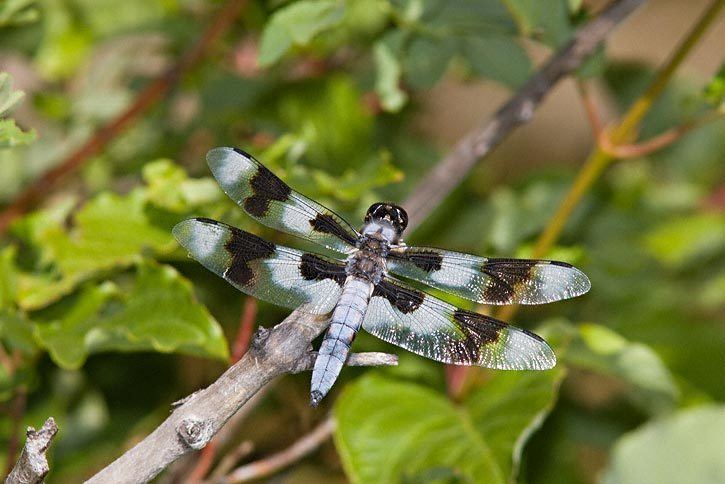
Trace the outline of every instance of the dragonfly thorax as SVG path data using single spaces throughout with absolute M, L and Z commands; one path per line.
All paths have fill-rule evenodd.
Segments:
M 380 282 L 385 273 L 386 268 L 384 258 L 388 252 L 388 244 L 385 240 L 373 237 L 362 236 L 358 245 L 359 249 L 348 258 L 346 269 L 347 275 L 364 279 L 376 284 Z

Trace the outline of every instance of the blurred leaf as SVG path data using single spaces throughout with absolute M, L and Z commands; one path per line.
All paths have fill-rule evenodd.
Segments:
M 4 308 L 0 308 L 0 338 L 7 348 L 13 350 L 18 349 L 23 355 L 33 355 L 37 350 L 37 345 L 33 337 L 33 324 L 20 312 L 15 310 Z
M 402 67 L 390 48 L 385 42 L 379 41 L 373 46 L 373 53 L 376 66 L 376 81 L 375 88 L 380 98 L 383 109 L 389 112 L 398 112 L 406 103 L 408 96 L 400 87 L 400 83 L 402 74 Z
M 347 388 L 337 402 L 335 413 L 337 421 L 336 444 L 348 476 L 352 482 L 398 482 L 408 479 L 415 481 L 443 472 L 465 482 L 495 482 L 506 483 L 515 478 L 523 446 L 530 435 L 540 424 L 554 404 L 559 384 L 564 375 L 562 368 L 544 372 L 494 372 L 487 384 L 473 393 L 459 406 L 443 395 L 426 387 L 369 374 Z
M 334 196 L 341 201 L 355 202 L 373 189 L 392 183 L 402 181 L 404 174 L 393 166 L 388 157 L 383 154 L 375 159 L 368 162 L 357 170 L 348 170 L 340 177 L 333 177 L 320 170 L 313 171 L 312 175 L 317 185 L 319 193 Z
M 5 116 L 17 106 L 24 96 L 24 92 L 15 90 L 12 89 L 12 78 L 7 72 L 0 72 L 0 116 Z
M 36 136 L 35 131 L 24 132 L 17 126 L 13 120 L 7 119 L 0 119 L 0 149 L 26 145 L 35 140 Z
M 0 5 L 0 27 L 20 25 L 35 22 L 39 17 L 39 13 L 35 5 L 36 0 L 4 0 Z M 0 109 L 1 114 L 3 109 Z
M 722 110 L 725 105 L 725 64 L 723 64 L 717 73 L 707 85 L 703 91 L 703 95 L 706 101 L 714 108 Z
M 224 195 L 215 180 L 210 177 L 191 179 L 183 169 L 169 160 L 157 160 L 144 165 L 142 175 L 147 187 L 146 193 L 149 201 L 159 207 L 178 213 L 187 211 L 219 201 Z
M 712 310 L 725 307 L 725 270 L 705 282 L 698 298 L 703 306 L 704 307 Z
M 704 259 L 722 250 L 725 246 L 725 215 L 716 213 L 702 213 L 669 220 L 663 223 L 646 235 L 645 244 L 650 254 L 666 265 L 672 267 L 679 267 L 697 259 Z
M 84 61 L 91 50 L 93 39 L 93 33 L 82 25 L 72 7 L 65 2 L 44 2 L 42 20 L 43 31 L 42 40 L 35 55 L 35 61 L 41 74 L 52 80 L 57 80 L 72 76 Z
M 64 368 L 73 369 L 81 367 L 89 354 L 104 351 L 133 351 L 152 350 L 165 353 L 178 352 L 222 359 L 227 358 L 226 341 L 219 325 L 203 306 L 196 301 L 192 293 L 191 285 L 169 266 L 142 264 L 138 266 L 136 279 L 131 290 L 122 292 L 112 283 L 108 282 L 98 285 L 89 285 L 68 301 L 62 301 L 59 307 L 51 307 L 37 323 L 37 333 L 39 341 L 49 352 L 54 362 Z M 112 300 L 115 304 L 108 305 Z
M 10 119 L 0 119 L 0 149 L 24 145 L 28 144 L 35 140 L 36 134 L 34 130 L 24 132 L 16 125 L 14 120 Z M 0 116 L 5 116 L 17 106 L 24 96 L 23 91 L 16 91 L 12 89 L 12 80 L 9 74 L 0 71 Z
M 611 460 L 604 474 L 603 483 L 629 484 L 650 482 L 662 484 L 690 482 L 695 483 L 716 483 L 725 481 L 725 462 L 722 445 L 725 428 L 725 405 L 702 407 L 680 411 L 666 418 L 654 421 L 622 437 L 614 447 Z
M 361 166 L 372 152 L 373 146 L 373 118 L 362 102 L 362 93 L 351 77 L 344 75 L 333 75 L 321 82 L 318 81 L 298 87 L 276 100 L 277 106 L 276 116 L 280 118 L 288 130 L 294 133 L 306 146 L 306 154 L 310 161 L 334 174 L 341 174 L 345 169 Z
M 410 1 L 407 16 L 413 21 L 419 14 L 420 20 L 427 27 L 432 27 L 433 33 L 440 37 L 451 36 L 455 37 L 470 35 L 516 35 L 516 25 L 508 8 L 499 0 L 459 0 L 455 2 L 451 2 L 444 0 L 429 0 L 420 2 L 423 8 L 412 6 L 418 2 Z M 420 14 L 413 13 L 420 9 Z
M 436 38 L 416 36 L 410 42 L 406 50 L 404 61 L 405 78 L 412 87 L 418 89 L 427 89 L 436 84 L 446 71 L 449 64 L 456 52 L 456 42 L 452 37 Z
M 90 284 L 66 301 L 62 301 L 59 307 L 51 307 L 53 317 L 57 314 L 57 319 L 47 316 L 42 319 L 38 318 L 36 322 L 36 334 L 40 343 L 49 353 L 54 362 L 63 368 L 72 369 L 79 368 L 83 364 L 94 341 L 103 338 L 102 332 L 97 328 L 100 317 L 100 311 L 110 298 L 118 295 L 118 288 L 110 282 L 100 284 Z
M 558 47 L 567 41 L 573 32 L 573 28 L 568 18 L 569 6 L 566 0 L 502 0 L 515 19 L 521 32 L 525 35 L 540 39 L 552 47 Z
M 527 79 L 531 72 L 531 65 L 528 55 L 513 38 L 500 36 L 467 36 L 462 39 L 464 56 L 471 66 L 473 72 L 480 76 L 495 80 L 513 88 L 520 87 Z
M 13 307 L 18 288 L 18 271 L 15 265 L 16 248 L 13 246 L 8 246 L 0 249 L 0 309 Z
M 341 23 L 344 17 L 345 3 L 337 0 L 301 0 L 282 7 L 273 14 L 267 23 L 262 34 L 258 60 L 261 66 L 269 66 L 275 63 L 294 46 L 304 47 L 308 45 L 314 37 L 324 31 Z
M 526 239 L 541 230 L 559 202 L 564 185 L 554 184 L 538 180 L 517 191 L 503 186 L 495 190 L 490 197 L 492 212 L 486 236 L 488 242 L 499 254 L 512 254 L 518 245 Z
M 144 250 L 162 252 L 172 251 L 176 245 L 170 233 L 171 222 L 162 227 L 153 222 L 145 209 L 145 195 L 142 189 L 138 189 L 123 197 L 110 193 L 101 193 L 75 213 L 73 229 L 67 231 L 60 222 L 41 226 L 31 241 L 36 245 L 43 255 L 42 260 L 56 269 L 59 280 L 26 278 L 22 285 L 19 303 L 22 307 L 30 309 L 44 306 L 72 290 L 75 285 L 101 270 L 127 266 L 139 261 Z
M 623 337 L 606 327 L 594 324 L 584 324 L 579 327 L 579 338 L 570 345 L 566 354 L 566 363 L 600 373 L 617 377 L 632 386 L 631 398 L 640 406 L 653 414 L 673 409 L 679 399 L 679 391 L 670 372 L 657 354 L 647 345 L 630 342 Z

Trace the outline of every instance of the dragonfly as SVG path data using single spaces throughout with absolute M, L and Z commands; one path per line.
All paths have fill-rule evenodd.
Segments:
M 408 246 L 402 237 L 409 220 L 404 208 L 392 203 L 374 203 L 369 207 L 359 230 L 328 208 L 295 191 L 248 153 L 236 148 L 220 147 L 209 151 L 206 158 L 212 173 L 226 194 L 249 215 L 266 226 L 310 241 L 340 255 L 336 258 L 278 245 L 249 232 L 209 218 L 193 218 L 181 222 L 173 228 L 173 234 L 191 257 L 244 293 L 277 305 L 319 315 L 332 314 L 315 362 L 311 379 L 310 402 L 315 408 L 333 386 L 346 360 L 355 336 L 361 328 L 383 340 L 430 359 L 448 364 L 474 365 L 503 370 L 545 370 L 556 366 L 556 356 L 544 339 L 530 331 L 512 326 L 495 318 L 457 307 L 413 286 L 414 281 L 462 298 L 489 305 L 542 304 L 582 295 L 591 288 L 590 281 L 583 272 L 567 263 L 557 261 L 483 257 L 429 247 Z

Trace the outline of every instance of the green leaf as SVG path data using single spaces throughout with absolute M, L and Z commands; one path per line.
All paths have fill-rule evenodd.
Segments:
M 603 484 L 637 484 L 641 483 L 676 484 L 687 482 L 696 483 L 720 483 L 725 479 L 725 459 L 723 459 L 723 435 L 725 435 L 725 405 L 699 407 L 680 411 L 664 419 L 654 421 L 622 437 L 614 447 L 610 462 L 604 474 Z
M 680 395 L 673 376 L 656 352 L 644 344 L 630 341 L 606 327 L 594 324 L 584 324 L 579 327 L 579 339 L 573 341 L 568 348 L 565 358 L 568 364 L 618 378 L 631 386 L 630 397 L 635 403 L 650 413 L 657 413 L 672 410 L 679 400 Z
M 7 348 L 13 350 L 18 349 L 23 355 L 33 355 L 37 350 L 37 345 L 33 336 L 33 324 L 20 312 L 15 310 L 4 308 L 0 308 L 0 338 Z
M 21 25 L 33 22 L 39 18 L 39 14 L 38 10 L 35 6 L 35 0 L 4 0 L 0 5 L 0 27 Z M 0 113 L 3 111 L 0 108 Z
M 406 51 L 404 61 L 405 77 L 409 85 L 417 89 L 424 89 L 429 88 L 436 84 L 446 71 L 450 62 L 456 51 L 456 44 L 455 39 L 448 37 L 438 39 L 429 37 L 417 36 L 410 41 Z
M 462 39 L 463 45 L 463 54 L 476 74 L 498 81 L 512 88 L 516 88 L 522 85 L 528 78 L 531 72 L 531 64 L 528 56 L 524 50 L 513 38 L 500 36 L 485 37 L 481 36 L 469 36 Z
M 502 0 L 515 19 L 522 34 L 540 39 L 552 47 L 559 47 L 567 41 L 573 32 L 573 28 L 569 20 L 569 6 L 567 0 Z
M 143 166 L 142 175 L 147 186 L 146 195 L 149 201 L 155 205 L 170 211 L 179 213 L 189 211 L 219 201 L 224 195 L 215 180 L 210 177 L 195 179 L 189 178 L 186 172 L 170 160 L 156 160 Z
M 344 3 L 336 0 L 302 0 L 286 6 L 276 11 L 266 25 L 262 34 L 258 60 L 261 66 L 269 66 L 275 63 L 294 46 L 301 47 L 307 46 L 316 35 L 341 23 L 344 17 L 345 7 Z
M 666 265 L 672 267 L 679 267 L 698 259 L 704 259 L 722 251 L 725 246 L 725 215 L 717 213 L 701 213 L 684 217 L 672 219 L 663 223 L 650 232 L 645 238 L 645 245 L 650 254 Z
M 68 232 L 59 220 L 47 225 L 38 225 L 32 241 L 42 253 L 42 260 L 47 264 L 52 264 L 58 274 L 45 273 L 45 277 L 25 279 L 19 298 L 20 305 L 28 310 L 42 307 L 68 293 L 79 283 L 102 270 L 128 266 L 140 260 L 143 251 L 167 253 L 174 249 L 176 245 L 170 232 L 171 221 L 167 224 L 158 224 L 145 209 L 146 196 L 142 189 L 138 189 L 125 196 L 120 196 L 110 193 L 101 193 L 77 212 L 74 218 L 74 227 Z
M 120 291 L 116 285 L 110 282 L 86 286 L 82 291 L 43 312 L 37 319 L 37 338 L 49 352 L 54 362 L 63 368 L 74 369 L 81 367 L 89 354 L 105 351 L 139 351 L 150 350 L 167 353 L 174 352 L 224 359 L 228 356 L 226 341 L 219 325 L 203 306 L 195 300 L 190 283 L 169 266 L 146 264 L 138 265 L 136 278 L 130 291 Z
M 282 119 L 288 130 L 294 133 L 300 142 L 292 151 L 299 155 L 300 146 L 312 163 L 333 173 L 341 173 L 344 169 L 361 166 L 373 151 L 373 116 L 365 108 L 361 91 L 352 78 L 345 75 L 332 75 L 326 79 L 305 84 L 279 98 L 277 102 L 278 117 Z M 293 185 L 300 191 L 302 187 Z
M 0 122 L 0 149 L 7 148 L 11 148 L 29 144 L 36 139 L 36 134 L 34 130 L 25 132 L 17 126 L 13 120 L 9 119 L 2 119 Z
M 376 66 L 376 79 L 375 88 L 380 98 L 383 109 L 389 112 L 397 112 L 404 106 L 407 101 L 408 95 L 400 88 L 400 84 L 402 73 L 402 67 L 390 48 L 386 43 L 379 41 L 373 46 L 373 53 Z
M 86 59 L 92 49 L 93 39 L 93 32 L 79 21 L 78 12 L 63 2 L 43 2 L 42 41 L 38 47 L 35 56 L 35 62 L 38 70 L 47 78 L 53 80 L 68 78 L 74 75 L 79 67 Z
M 723 64 L 717 73 L 713 78 L 706 86 L 703 91 L 703 96 L 707 103 L 717 109 L 721 110 L 725 109 L 725 64 Z
M 13 307 L 18 289 L 18 271 L 15 265 L 16 248 L 13 246 L 8 246 L 0 249 L 0 309 Z
M 565 371 L 560 368 L 544 372 L 494 372 L 485 386 L 475 391 L 460 405 L 451 402 L 446 396 L 426 387 L 370 374 L 349 386 L 338 400 L 335 411 L 337 422 L 335 441 L 347 474 L 352 482 L 399 482 L 406 479 L 416 481 L 442 472 L 464 482 L 507 483 L 515 479 L 523 446 L 530 435 L 539 426 L 554 404 L 558 388 Z
M 0 72 L 0 116 L 5 116 L 15 108 L 25 95 L 23 91 L 12 90 L 12 78 L 8 73 Z
M 25 132 L 18 127 L 13 119 L 0 119 L 0 149 L 14 147 L 28 144 L 35 140 L 36 134 L 34 130 Z M 13 110 L 24 97 L 23 91 L 16 91 L 12 89 L 12 80 L 8 73 L 0 73 L 0 116 L 5 116 Z

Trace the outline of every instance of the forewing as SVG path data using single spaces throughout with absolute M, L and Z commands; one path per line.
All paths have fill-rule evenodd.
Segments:
M 344 263 L 314 254 L 276 245 L 253 234 L 210 219 L 197 218 L 184 221 L 174 226 L 173 233 L 178 242 L 189 251 L 190 255 L 211 271 L 221 276 L 242 292 L 277 305 L 292 308 L 306 305 L 302 310 L 315 314 L 325 314 L 331 311 L 339 299 L 346 276 Z
M 392 248 L 387 261 L 389 271 L 400 276 L 410 278 L 455 295 L 481 303 L 498 305 L 511 304 L 542 304 L 578 296 L 587 292 L 592 287 L 586 275 L 578 269 L 566 263 L 554 261 L 517 259 L 487 258 L 433 248 L 413 247 Z
M 542 338 L 528 331 L 514 327 L 493 318 L 461 309 L 422 292 L 387 278 L 376 285 L 363 321 L 363 328 L 377 337 L 415 353 L 440 362 L 464 365 L 477 365 L 496 369 L 543 370 L 552 368 L 556 363 L 556 358 L 552 350 Z
M 334 212 L 293 190 L 269 170 L 250 155 L 238 149 L 222 147 L 210 150 L 207 154 L 207 161 L 214 176 L 226 194 L 238 204 L 251 216 L 269 227 L 301 237 L 342 253 L 348 253 L 355 245 L 358 235 L 356 230 Z

